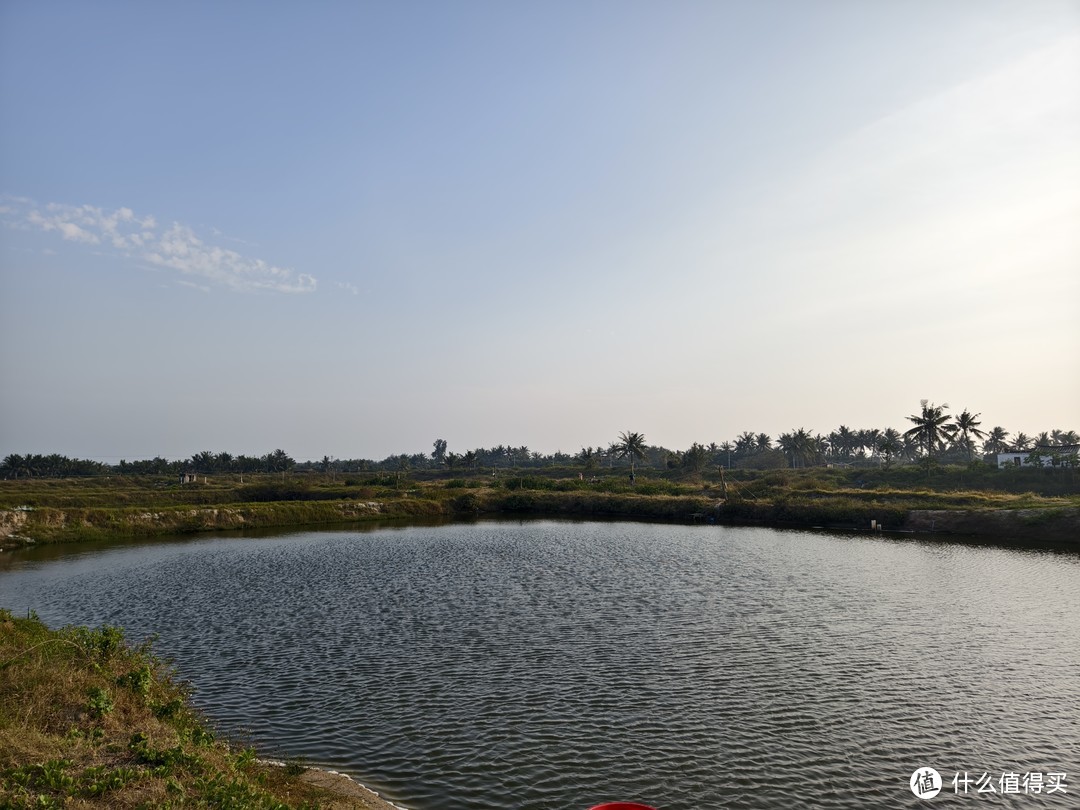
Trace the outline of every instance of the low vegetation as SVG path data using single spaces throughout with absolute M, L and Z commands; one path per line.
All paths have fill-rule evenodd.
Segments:
M 905 528 L 916 511 L 1080 510 L 1080 471 L 1073 467 L 1012 467 L 1000 470 L 977 461 L 969 464 L 862 468 L 822 467 L 780 470 L 638 470 L 633 482 L 626 468 L 596 469 L 585 473 L 572 467 L 505 469 L 483 474 L 443 470 L 345 475 L 310 472 L 206 475 L 188 483 L 153 475 L 60 479 L 28 478 L 0 481 L 0 548 L 31 543 L 109 539 L 212 530 L 245 529 L 407 519 L 448 519 L 484 514 L 509 513 L 814 526 L 863 527 L 873 520 L 890 528 Z
M 123 631 L 115 627 L 49 629 L 32 614 L 24 619 L 0 609 L 0 807 L 16 810 L 95 807 L 126 808 L 210 807 L 262 810 L 326 807 L 368 807 L 311 785 L 305 778 L 306 768 L 298 764 L 278 768 L 258 762 L 252 748 L 234 746 L 218 739 L 189 705 L 186 691 L 146 646 L 132 647 L 125 643 Z

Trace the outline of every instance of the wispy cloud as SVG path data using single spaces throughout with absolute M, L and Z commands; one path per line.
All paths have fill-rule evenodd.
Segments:
M 316 279 L 308 274 L 295 272 L 205 241 L 189 226 L 175 222 L 167 228 L 159 226 L 155 217 L 138 215 L 127 207 L 111 210 L 89 205 L 78 206 L 50 203 L 43 206 L 25 198 L 5 197 L 0 208 L 0 216 L 11 227 L 55 233 L 66 241 L 87 244 L 178 273 L 186 286 L 208 289 L 207 285 L 226 288 L 241 292 L 262 291 L 289 293 L 309 292 L 316 289 Z
M 340 289 L 344 290 L 354 295 L 359 295 L 359 288 L 355 285 L 349 282 L 336 282 L 336 286 Z

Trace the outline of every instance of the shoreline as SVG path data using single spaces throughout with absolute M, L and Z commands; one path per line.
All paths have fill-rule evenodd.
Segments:
M 307 766 L 299 778 L 305 782 L 349 801 L 355 801 L 359 810 L 411 810 L 391 801 L 352 776 L 331 769 L 318 766 Z M 257 763 L 264 766 L 285 768 L 288 764 L 283 761 L 268 759 L 258 759 Z
M 1073 468 L 997 470 L 971 464 L 937 469 L 895 468 L 732 470 L 716 472 L 643 471 L 634 482 L 619 469 L 498 469 L 498 475 L 461 471 L 342 475 L 312 473 L 204 476 L 200 482 L 153 475 L 118 475 L 83 478 L 29 478 L 0 480 L 0 549 L 95 540 L 119 540 L 231 530 L 293 529 L 408 521 L 444 521 L 503 516 L 606 519 L 847 530 L 876 529 L 931 534 L 978 535 L 989 539 L 1075 543 L 1080 541 L 1080 479 Z
M 321 807 L 327 810 L 406 810 L 348 775 L 324 768 L 260 759 L 254 748 L 219 735 L 191 699 L 190 691 L 169 666 L 152 654 L 147 643 L 131 645 L 121 628 L 73 626 L 51 629 L 32 614 L 20 618 L 0 607 L 0 807 L 115 806 L 169 807 L 176 803 L 247 810 L 269 807 Z
M 921 536 L 963 536 L 988 540 L 1080 545 L 1080 506 L 1002 509 L 984 508 L 903 509 L 889 503 L 838 506 L 827 498 L 815 503 L 721 501 L 700 497 L 593 495 L 586 499 L 567 497 L 563 493 L 524 491 L 471 504 L 472 509 L 444 508 L 442 503 L 417 498 L 401 501 L 332 502 L 315 504 L 288 502 L 147 510 L 57 507 L 0 509 L 0 552 L 38 546 L 106 540 L 137 540 L 163 536 L 249 529 L 293 529 L 370 524 L 388 521 L 458 520 L 491 517 L 564 517 L 574 519 L 621 519 L 663 522 L 909 534 Z

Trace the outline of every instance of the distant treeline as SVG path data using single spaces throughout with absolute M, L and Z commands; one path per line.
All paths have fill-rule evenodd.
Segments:
M 298 468 L 296 461 L 281 449 L 259 457 L 204 451 L 187 459 L 171 460 L 161 457 L 132 461 L 122 460 L 115 464 L 108 464 L 92 460 L 72 458 L 58 454 L 10 454 L 0 462 L 0 478 L 61 477 L 93 476 L 110 474 L 131 475 L 179 475 L 183 473 L 239 473 L 282 472 Z
M 58 455 L 10 454 L 0 464 L 1 478 L 62 477 L 105 475 L 157 475 L 301 472 L 337 473 L 418 471 L 422 470 L 473 471 L 561 467 L 588 471 L 634 463 L 638 469 L 701 471 L 707 469 L 780 469 L 824 466 L 883 467 L 932 461 L 941 464 L 996 463 L 996 454 L 1010 451 L 1027 453 L 1032 463 L 1041 460 L 1053 466 L 1077 466 L 1078 432 L 1056 429 L 1029 436 L 1021 432 L 1012 435 L 999 425 L 983 432 L 978 416 L 966 410 L 954 417 L 946 413 L 948 408 L 923 401 L 920 413 L 906 418 L 915 425 L 904 432 L 894 429 L 853 429 L 843 425 L 825 435 L 798 428 L 775 437 L 747 430 L 724 443 L 694 444 L 682 451 L 646 444 L 643 434 L 625 432 L 606 446 L 584 447 L 578 453 L 538 453 L 525 446 L 499 445 L 489 448 L 479 447 L 459 453 L 449 450 L 446 439 L 435 439 L 432 452 L 391 455 L 382 460 L 333 458 L 328 455 L 318 461 L 298 462 L 280 448 L 261 456 L 202 451 L 186 459 L 170 460 L 161 457 L 110 464 Z

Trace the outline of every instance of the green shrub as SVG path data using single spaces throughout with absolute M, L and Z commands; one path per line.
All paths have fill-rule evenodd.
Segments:
M 451 501 L 451 507 L 453 511 L 463 513 L 474 513 L 480 510 L 481 502 L 479 496 L 474 493 L 464 493 L 455 497 Z
M 83 648 L 89 657 L 104 662 L 108 661 L 123 647 L 124 639 L 124 631 L 120 628 L 106 625 L 96 630 L 83 627 L 69 628 L 70 639 Z
M 110 694 L 106 689 L 99 687 L 93 687 L 88 690 L 88 709 L 91 715 L 98 718 L 104 717 L 113 711 L 114 707 L 114 703 Z
M 144 665 L 125 674 L 117 677 L 117 685 L 128 688 L 144 698 L 149 695 L 150 688 L 153 681 L 153 676 L 149 665 Z

